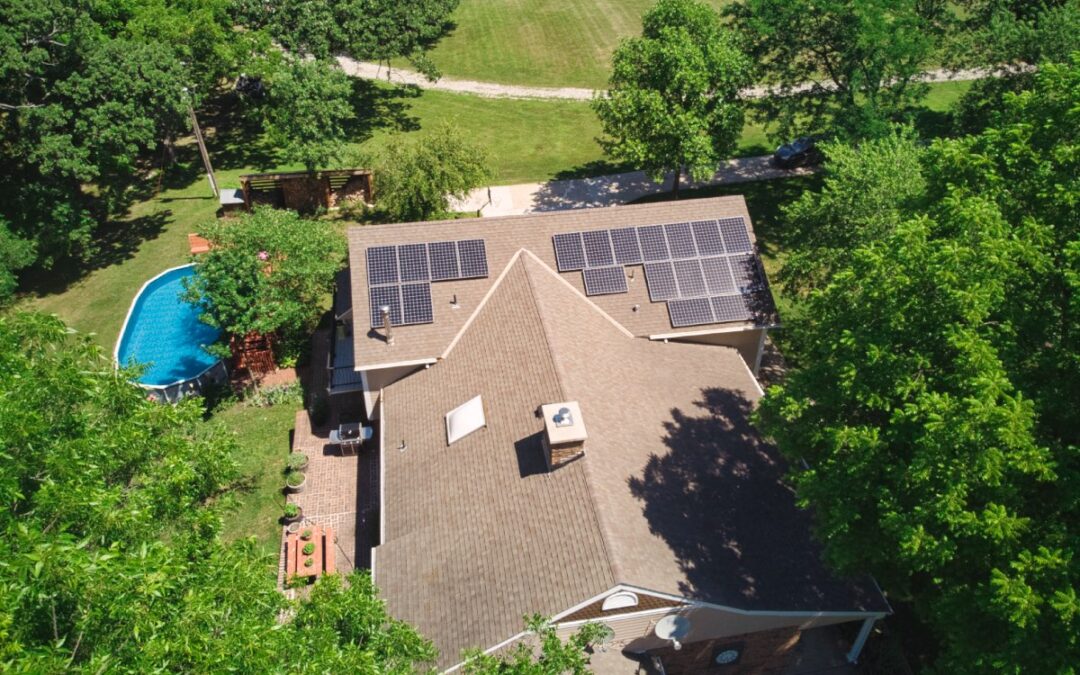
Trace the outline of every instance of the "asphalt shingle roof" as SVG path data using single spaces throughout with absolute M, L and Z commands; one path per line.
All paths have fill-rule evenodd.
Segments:
M 750 426 L 747 418 L 761 391 L 734 348 L 638 339 L 601 303 L 585 297 L 568 275 L 560 275 L 542 257 L 520 248 L 491 269 L 495 286 L 471 307 L 474 318 L 443 360 L 387 387 L 383 392 L 385 543 L 376 550 L 375 574 L 392 614 L 413 624 L 441 648 L 440 666 L 452 665 L 463 647 L 495 645 L 522 630 L 524 613 L 555 614 L 621 583 L 744 609 L 771 611 L 884 611 L 887 606 L 871 584 L 837 580 L 821 564 L 818 546 L 811 540 L 809 514 L 796 509 L 793 496 L 782 480 L 784 463 Z M 589 433 L 584 458 L 548 473 L 541 451 L 540 404 L 578 400 Z M 483 397 L 488 427 L 447 447 L 444 414 L 478 394 Z M 396 339 L 406 344 L 410 337 L 402 330 Z

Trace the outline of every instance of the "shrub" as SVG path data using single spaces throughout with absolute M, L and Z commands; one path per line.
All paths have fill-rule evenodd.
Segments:
M 270 407 L 275 405 L 288 404 L 298 406 L 302 405 L 303 393 L 299 381 L 286 384 L 262 388 L 252 388 L 245 392 L 244 401 L 245 405 L 253 407 Z
M 291 503 L 287 503 L 284 508 L 284 514 L 286 518 L 294 518 L 300 515 L 300 508 L 297 504 Z
M 287 469 L 291 471 L 299 471 L 307 464 L 308 460 L 307 456 L 302 453 L 290 453 L 287 462 Z
M 305 540 L 310 540 L 313 535 L 313 531 L 310 529 L 306 529 L 301 533 L 301 538 Z
M 296 471 L 289 471 L 286 475 L 286 484 L 291 487 L 296 487 L 304 483 L 305 476 L 302 472 Z
M 303 546 L 302 551 L 303 554 L 309 556 L 313 554 L 315 550 L 315 543 L 309 542 Z

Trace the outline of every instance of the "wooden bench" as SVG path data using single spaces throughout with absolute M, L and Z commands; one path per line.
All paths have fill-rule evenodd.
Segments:
M 336 549 L 334 541 L 334 532 L 332 528 L 327 527 L 323 529 L 324 544 L 323 548 L 325 560 L 324 567 L 326 574 L 333 574 L 336 570 Z

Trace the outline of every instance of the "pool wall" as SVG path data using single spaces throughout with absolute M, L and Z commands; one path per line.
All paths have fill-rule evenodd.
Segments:
M 135 381 L 134 383 L 147 390 L 150 397 L 158 401 L 174 403 L 187 396 L 201 393 L 202 389 L 211 384 L 220 384 L 228 381 L 228 370 L 223 360 L 218 360 L 196 375 L 165 384 L 151 384 Z M 168 268 L 145 282 L 140 288 L 132 301 L 114 347 L 114 368 L 121 368 L 120 355 L 125 339 L 128 334 L 129 323 L 145 296 L 147 291 L 154 283 L 176 271 L 194 267 L 194 263 Z

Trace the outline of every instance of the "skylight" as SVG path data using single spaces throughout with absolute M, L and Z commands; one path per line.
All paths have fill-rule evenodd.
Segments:
M 452 444 L 458 440 L 479 429 L 486 426 L 486 421 L 481 396 L 478 395 L 446 414 L 446 423 L 448 444 Z

